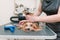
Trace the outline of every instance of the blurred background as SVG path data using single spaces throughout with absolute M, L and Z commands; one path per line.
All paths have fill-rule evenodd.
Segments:
M 0 0 L 0 25 L 5 24 L 11 21 L 9 20 L 12 15 L 13 17 L 14 13 L 14 9 L 15 11 L 14 5 L 15 7 L 14 2 L 16 2 L 18 4 L 23 3 L 21 4 L 25 4 L 23 5 L 29 8 L 36 8 L 36 10 L 40 1 L 38 0 Z

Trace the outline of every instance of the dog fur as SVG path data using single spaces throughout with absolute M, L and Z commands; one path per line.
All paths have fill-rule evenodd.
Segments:
M 19 24 L 18 28 L 26 32 L 31 31 L 38 31 L 42 30 L 42 26 L 41 28 L 37 23 L 28 22 L 24 22 L 26 23 L 23 23 L 23 25 Z

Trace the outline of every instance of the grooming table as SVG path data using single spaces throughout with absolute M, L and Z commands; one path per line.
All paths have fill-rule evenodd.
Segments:
M 9 31 L 4 31 L 4 25 L 3 25 L 1 26 L 0 27 L 0 38 L 4 38 L 13 39 L 56 39 L 57 35 L 56 33 L 51 30 L 47 25 L 46 28 L 38 32 L 25 32 L 21 30 L 18 30 L 17 27 L 14 33 L 12 33 Z M 14 23 L 6 23 L 8 24 L 4 24 L 6 25 L 10 24 L 15 25 Z

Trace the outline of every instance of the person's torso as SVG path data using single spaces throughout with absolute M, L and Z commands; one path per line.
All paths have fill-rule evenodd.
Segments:
M 43 0 L 42 5 L 42 11 L 43 11 L 48 15 L 52 15 L 57 14 L 60 4 L 59 5 L 60 1 L 60 0 Z M 60 22 L 57 22 L 53 23 L 47 23 L 48 26 L 56 32 L 60 32 Z
M 57 14 L 59 6 L 60 0 L 43 0 L 42 5 L 42 11 L 43 11 L 48 15 L 50 15 Z

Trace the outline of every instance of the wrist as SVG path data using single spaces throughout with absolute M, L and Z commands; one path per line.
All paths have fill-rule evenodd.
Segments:
M 39 17 L 39 15 L 36 19 L 36 22 L 43 22 L 44 20 L 44 18 L 43 17 Z
M 36 22 L 39 22 L 40 20 L 39 16 L 36 17 Z

